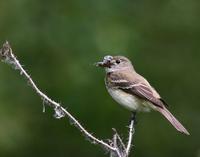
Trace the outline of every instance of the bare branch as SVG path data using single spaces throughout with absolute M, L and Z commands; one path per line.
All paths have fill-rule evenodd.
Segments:
M 96 143 L 99 144 L 108 149 L 111 151 L 116 151 L 116 149 L 103 141 L 98 139 L 91 134 L 79 123 L 77 119 L 76 119 L 64 108 L 58 103 L 51 99 L 40 90 L 36 85 L 30 76 L 24 69 L 12 52 L 12 50 L 8 42 L 7 41 L 4 45 L 3 43 L 3 47 L 0 51 L 1 59 L 5 62 L 12 65 L 14 68 L 19 70 L 21 75 L 25 76 L 30 85 L 36 92 L 41 98 L 43 101 L 43 103 L 47 104 L 55 109 L 55 117 L 57 118 L 61 118 L 67 116 L 80 131 L 88 138 L 93 141 L 95 141 L 92 143 Z
M 114 130 L 114 135 L 116 135 L 116 137 L 120 143 L 120 145 L 122 148 L 122 150 L 126 150 L 125 144 L 123 142 L 120 136 L 115 128 L 112 128 L 113 132 Z
M 58 103 L 53 100 L 43 93 L 37 86 L 30 76 L 24 69 L 13 53 L 11 48 L 8 42 L 5 42 L 0 50 L 0 58 L 3 62 L 7 63 L 13 67 L 14 69 L 19 70 L 20 74 L 23 75 L 35 92 L 39 95 L 43 102 L 43 112 L 45 112 L 45 105 L 47 105 L 53 108 L 55 112 L 54 117 L 58 119 L 65 117 L 68 117 L 74 126 L 79 129 L 82 134 L 93 144 L 97 144 L 101 146 L 110 152 L 112 157 L 128 157 L 130 151 L 132 139 L 132 137 L 134 133 L 134 119 L 132 119 L 130 124 L 129 127 L 129 137 L 127 146 L 126 148 L 122 140 L 116 130 L 111 143 L 109 144 L 97 138 L 87 131 L 73 115 Z
M 110 157 L 114 157 L 119 156 L 117 157 L 122 157 L 119 149 L 118 149 L 117 138 L 116 134 L 113 135 L 113 139 L 112 143 L 113 147 L 117 149 L 118 151 L 116 152 L 112 152 L 110 153 Z
M 113 139 L 112 143 L 113 147 L 117 149 L 118 150 L 117 155 L 115 152 L 111 152 L 111 157 L 121 156 L 120 150 L 118 149 L 117 136 L 116 134 L 113 135 Z
M 134 132 L 135 132 L 134 127 L 136 113 L 134 111 L 132 114 L 131 120 L 129 126 L 129 134 L 128 141 L 126 149 L 126 155 L 129 156 L 130 151 L 132 144 L 132 140 Z

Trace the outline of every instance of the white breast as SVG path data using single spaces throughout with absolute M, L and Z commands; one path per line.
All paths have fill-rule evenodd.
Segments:
M 150 103 L 146 102 L 147 101 L 142 100 L 135 96 L 130 94 L 126 93 L 123 91 L 119 89 L 108 89 L 107 87 L 107 89 L 109 93 L 115 101 L 119 103 L 119 104 L 132 111 L 150 111 L 151 106 Z

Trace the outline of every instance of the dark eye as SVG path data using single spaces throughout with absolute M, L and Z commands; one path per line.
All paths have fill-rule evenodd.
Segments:
M 118 64 L 121 62 L 118 58 L 116 61 L 117 65 Z

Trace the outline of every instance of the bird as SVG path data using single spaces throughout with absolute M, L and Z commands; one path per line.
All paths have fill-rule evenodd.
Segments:
M 131 61 L 127 58 L 123 56 L 116 56 L 106 55 L 103 59 L 102 61 L 96 63 L 96 66 L 104 68 L 106 73 L 105 80 L 105 84 L 108 91 L 108 92 L 115 101 L 126 108 L 127 109 L 134 113 L 141 112 L 147 112 L 152 110 L 157 111 L 163 115 L 172 125 L 178 131 L 187 135 L 191 135 L 190 134 L 187 130 L 172 114 L 168 109 L 168 107 L 167 103 L 163 100 L 159 94 L 150 84 L 145 78 L 136 72 L 134 67 Z

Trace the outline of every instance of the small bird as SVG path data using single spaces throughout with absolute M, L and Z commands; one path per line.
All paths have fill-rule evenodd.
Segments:
M 178 131 L 187 135 L 189 135 L 189 133 L 185 128 L 170 112 L 167 108 L 167 104 L 166 103 L 160 96 L 157 92 L 149 83 L 145 78 L 137 73 L 134 68 L 130 60 L 127 58 L 123 56 L 112 56 L 108 55 L 104 57 L 103 61 L 96 63 L 97 66 L 106 68 L 105 69 L 106 73 L 105 81 L 106 87 L 109 93 L 115 101 L 129 110 L 133 112 L 144 111 L 144 112 L 148 111 L 153 110 L 160 112 Z

